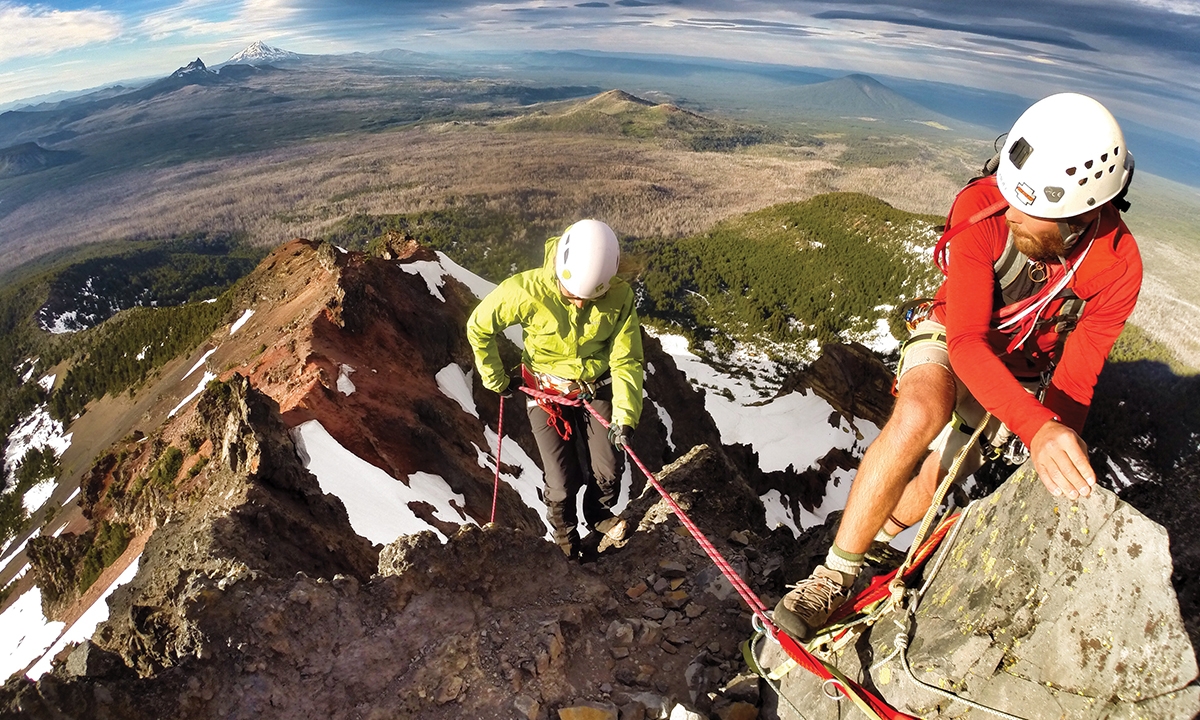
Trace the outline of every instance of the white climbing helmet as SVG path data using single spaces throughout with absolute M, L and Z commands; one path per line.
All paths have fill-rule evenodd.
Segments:
M 555 269 L 558 279 L 567 292 L 578 298 L 594 300 L 608 292 L 612 278 L 616 275 L 620 258 L 620 251 L 617 238 L 613 230 L 603 222 L 586 218 L 571 225 L 563 234 L 557 243 Z
M 1125 188 L 1133 169 L 1134 163 L 1118 123 L 1105 107 L 1090 97 L 1073 93 L 1051 95 L 1037 102 L 1025 111 L 1010 130 L 1001 153 L 997 176 L 998 188 L 1010 205 L 1031 216 L 1047 219 L 1065 219 L 1079 215 L 1112 200 Z

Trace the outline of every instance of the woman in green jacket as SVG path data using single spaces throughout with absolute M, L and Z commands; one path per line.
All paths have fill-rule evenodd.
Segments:
M 484 387 L 506 396 L 513 388 L 498 351 L 497 336 L 507 327 L 519 324 L 523 331 L 522 378 L 525 384 L 555 395 L 583 396 L 612 423 L 609 432 L 584 409 L 528 400 L 528 413 L 543 462 L 548 517 L 555 540 L 568 556 L 577 556 L 581 550 L 575 499 L 584 487 L 584 519 L 589 529 L 604 529 L 612 517 L 611 508 L 617 498 L 625 462 L 620 450 L 636 425 L 642 409 L 643 354 L 633 289 L 616 275 L 620 253 L 616 235 L 604 222 L 583 219 L 546 243 L 544 266 L 509 277 L 483 300 L 468 319 L 467 334 Z

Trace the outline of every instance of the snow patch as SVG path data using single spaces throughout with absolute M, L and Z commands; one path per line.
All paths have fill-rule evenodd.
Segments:
M 11 606 L 0 615 L 0 656 L 0 677 L 7 677 L 22 670 L 43 656 L 59 636 L 65 623 L 48 621 L 42 613 L 40 589 L 35 586 L 17 598 Z
M 32 514 L 42 507 L 49 500 L 57 486 L 57 480 L 53 478 L 41 482 L 29 489 L 25 494 L 22 501 L 26 512 Z
M 140 561 L 140 554 L 86 611 L 68 628 L 58 638 L 56 642 L 43 654 L 41 658 L 25 675 L 32 680 L 36 680 L 51 670 L 51 663 L 54 657 L 70 644 L 79 642 L 91 638 L 97 626 L 108 619 L 109 613 L 108 597 L 118 588 L 130 582 L 136 574 Z
M 83 322 L 79 320 L 77 311 L 73 310 L 64 313 L 55 318 L 53 324 L 47 325 L 43 325 L 43 329 L 52 334 L 67 334 L 77 332 L 87 327 Z
M 431 530 L 444 542 L 448 539 L 442 532 L 417 516 L 409 504 L 421 502 L 434 507 L 434 516 L 443 521 L 454 523 L 474 522 L 460 510 L 466 505 L 463 496 L 454 492 L 441 476 L 420 472 L 410 474 L 407 484 L 395 479 L 379 468 L 361 459 L 337 442 L 317 420 L 310 420 L 290 430 L 298 455 L 304 464 L 318 479 L 321 489 L 340 498 L 345 505 L 353 530 L 374 543 L 390 543 L 400 536 Z
M 647 400 L 656 411 L 666 430 L 666 441 L 670 450 L 673 452 L 677 449 L 672 437 L 673 431 L 673 421 L 666 409 L 652 400 Z
M 496 288 L 496 284 L 486 280 L 460 266 L 439 250 L 436 254 L 445 273 L 466 286 L 477 298 L 482 299 Z M 518 349 L 523 349 L 523 336 L 520 326 L 513 326 L 504 330 L 505 335 Z
M 490 282 L 472 273 L 456 263 L 439 250 L 436 254 L 445 273 L 462 283 L 480 300 L 496 288 L 496 284 Z
M 517 491 L 525 505 L 535 510 L 547 527 L 545 539 L 552 539 L 552 529 L 547 518 L 546 506 L 541 496 L 544 480 L 542 470 L 511 437 L 505 436 L 502 450 L 503 454 L 501 459 L 503 464 L 520 467 L 521 472 L 515 476 L 501 472 L 501 480 Z M 495 471 L 494 460 L 498 436 L 492 429 L 485 426 L 484 431 L 491 453 L 491 457 L 477 449 L 480 465 Z
M 168 417 L 173 417 L 183 406 L 202 393 L 207 384 L 212 380 L 216 378 L 216 374 L 206 371 L 194 390 L 184 398 L 168 413 Z
M 234 322 L 230 329 L 230 336 L 235 333 L 254 315 L 255 311 L 251 309 L 247 309 L 238 320 Z
M 875 329 L 859 340 L 863 345 L 880 354 L 889 354 L 899 350 L 900 342 L 892 335 L 889 322 L 884 317 L 876 320 Z
M 57 456 L 61 456 L 71 445 L 72 433 L 64 433 L 64 427 L 61 422 L 52 418 L 48 411 L 48 405 L 44 404 L 16 423 L 9 436 L 9 441 L 4 453 L 5 466 L 8 470 L 8 476 L 5 481 L 11 480 L 28 450 L 32 448 L 50 447 Z
M 38 380 L 38 385 L 43 388 L 44 391 L 48 393 L 52 391 L 54 385 L 56 380 L 56 374 L 49 374 Z
M 793 517 L 779 490 L 771 489 L 761 497 L 766 513 L 766 526 L 772 530 L 780 526 L 785 527 L 791 531 L 794 537 L 799 537 L 801 529 Z
M 180 380 L 183 380 L 190 376 L 197 370 L 204 365 L 207 360 L 219 348 L 212 348 L 206 352 Z M 140 355 L 138 359 L 141 359 Z
M 766 472 L 785 470 L 790 465 L 799 473 L 813 466 L 832 449 L 840 448 L 857 455 L 879 435 L 879 427 L 860 418 L 853 427 L 824 400 L 814 393 L 807 395 L 797 392 L 763 401 L 750 380 L 732 377 L 713 369 L 690 351 L 687 339 L 677 335 L 657 334 L 661 344 L 692 383 L 705 389 L 705 406 L 717 425 L 723 444 L 743 443 L 750 445 L 759 455 L 761 469 Z M 828 513 L 844 507 L 853 472 L 836 471 L 832 476 L 821 504 L 812 514 L 802 508 L 797 519 L 782 504 L 773 511 L 774 523 L 788 522 L 798 530 L 823 523 Z
M 437 387 L 443 394 L 457 402 L 464 411 L 479 419 L 479 416 L 471 389 L 472 382 L 471 380 L 472 372 L 464 372 L 457 364 L 451 363 L 439 371 L 436 375 Z
M 355 372 L 355 368 L 343 363 L 339 365 L 339 374 L 336 385 L 338 391 L 347 396 L 351 395 L 356 391 L 356 387 L 351 380 L 349 376 Z
M 442 266 L 439 262 L 431 261 L 413 261 L 399 265 L 400 269 L 411 275 L 419 275 L 423 278 L 430 293 L 440 301 L 445 302 L 445 298 L 439 289 L 444 285 L 444 271 Z

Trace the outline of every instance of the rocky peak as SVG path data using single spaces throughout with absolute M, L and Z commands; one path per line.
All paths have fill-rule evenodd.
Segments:
M 196 59 L 187 65 L 176 70 L 170 77 L 175 78 L 187 78 L 201 74 L 213 74 L 206 67 L 201 58 Z

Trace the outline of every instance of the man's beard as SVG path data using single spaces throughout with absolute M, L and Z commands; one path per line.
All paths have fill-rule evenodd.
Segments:
M 1014 240 L 1014 244 L 1018 251 L 1030 258 L 1036 260 L 1045 261 L 1054 260 L 1065 255 L 1066 250 L 1063 238 L 1057 228 L 1038 235 L 1033 234 L 1018 226 L 1011 223 L 1007 223 Z

